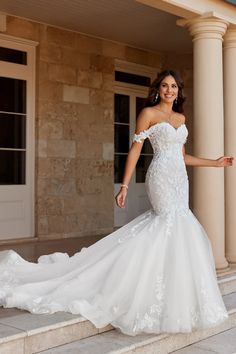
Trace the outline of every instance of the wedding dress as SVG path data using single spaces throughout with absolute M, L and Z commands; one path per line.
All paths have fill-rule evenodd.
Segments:
M 65 311 L 75 314 L 80 314 L 100 328 L 110 323 L 126 334 L 133 335 L 143 332 L 153 333 L 168 332 L 189 332 L 193 330 L 217 325 L 228 317 L 217 283 L 213 257 L 210 243 L 204 230 L 190 210 L 188 204 L 188 180 L 182 150 L 188 134 L 185 124 L 175 128 L 167 122 L 161 122 L 134 136 L 134 141 L 139 142 L 148 137 L 153 147 L 154 155 L 146 176 L 146 187 L 152 208 L 129 223 L 91 246 L 83 249 L 70 258 L 67 254 L 57 253 L 40 257 L 37 263 L 27 262 L 13 251 L 4 251 L 0 253 L 0 304 L 5 307 L 15 307 L 39 314 Z

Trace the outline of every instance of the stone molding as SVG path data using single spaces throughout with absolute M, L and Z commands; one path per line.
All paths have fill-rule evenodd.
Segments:
M 190 33 L 190 34 L 193 38 L 192 40 L 193 42 L 200 39 L 217 39 L 223 41 L 223 36 L 226 32 L 229 25 L 230 24 L 226 21 L 222 19 L 215 17 L 216 16 L 207 17 L 207 13 L 205 16 L 202 16 L 194 18 L 190 20 L 185 20 L 181 19 L 177 21 L 177 25 L 184 27 L 187 27 Z
M 232 48 L 236 48 L 236 29 L 228 29 L 224 37 L 224 49 Z

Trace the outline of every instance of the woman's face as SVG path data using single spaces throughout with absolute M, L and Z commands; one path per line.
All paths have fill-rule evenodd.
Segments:
M 173 103 L 176 98 L 177 98 L 178 94 L 178 86 L 173 76 L 169 75 L 170 76 L 166 76 L 162 81 L 159 88 L 159 93 L 161 101 L 163 101 L 167 103 Z

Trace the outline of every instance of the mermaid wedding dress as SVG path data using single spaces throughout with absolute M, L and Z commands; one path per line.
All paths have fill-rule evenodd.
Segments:
M 133 137 L 137 143 L 148 137 L 154 150 L 154 156 L 146 176 L 146 187 L 152 208 L 129 223 L 91 246 L 83 249 L 70 258 L 67 254 L 57 253 L 40 257 L 37 263 L 27 262 L 13 251 L 4 251 L 0 253 L 0 305 L 7 307 L 15 307 L 39 314 L 65 311 L 75 314 L 80 314 L 100 328 L 110 323 L 126 334 L 133 335 L 143 332 L 153 333 L 168 332 L 189 332 L 193 330 L 213 326 L 225 320 L 228 316 L 217 283 L 213 257 L 210 243 L 202 227 L 189 209 L 188 202 L 188 180 L 182 152 L 182 147 L 186 140 L 188 132 L 184 124 L 176 129 L 166 121 L 155 125 Z

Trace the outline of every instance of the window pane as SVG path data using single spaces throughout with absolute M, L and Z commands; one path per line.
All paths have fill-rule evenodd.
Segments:
M 145 181 L 145 176 L 148 168 L 151 162 L 152 158 L 152 156 L 149 156 L 141 155 L 137 163 L 136 168 L 136 183 L 144 183 Z
M 1 185 L 20 184 L 25 184 L 25 152 L 23 151 L 8 151 L 0 150 L 0 183 Z
M 150 142 L 147 138 L 144 142 L 141 152 L 141 154 L 153 154 L 153 150 Z
M 146 100 L 146 98 L 136 97 L 136 120 L 138 116 L 141 111 L 145 106 Z
M 27 53 L 23 51 L 12 49 L 8 48 L 0 47 L 0 61 L 5 61 L 20 64 L 27 65 Z
M 11 78 L 0 77 L 0 111 L 12 112 L 19 113 L 26 113 L 26 81 L 24 80 L 13 79 Z
M 136 97 L 136 119 L 141 111 L 145 106 L 146 98 L 138 97 Z M 142 149 L 141 154 L 153 154 L 153 150 L 151 146 L 150 142 L 147 138 L 144 142 Z
M 115 71 L 115 81 L 126 82 L 124 83 L 129 83 L 142 86 L 149 87 L 151 83 L 151 79 L 148 77 L 140 75 L 123 72 L 117 71 Z
M 129 96 L 125 95 L 117 94 L 115 94 L 115 122 L 125 123 L 129 123 L 129 104 L 130 104 L 129 100 Z
M 123 155 L 115 155 L 114 168 L 114 173 L 115 183 L 122 183 L 122 180 L 124 172 L 125 162 L 126 162 L 127 154 Z
M 115 124 L 115 152 L 128 152 L 129 148 L 129 125 L 125 125 Z
M 15 115 L 4 113 L 0 113 L 0 148 L 13 148 L 24 149 L 26 145 L 26 135 L 25 137 L 26 129 L 26 117 L 22 115 Z

